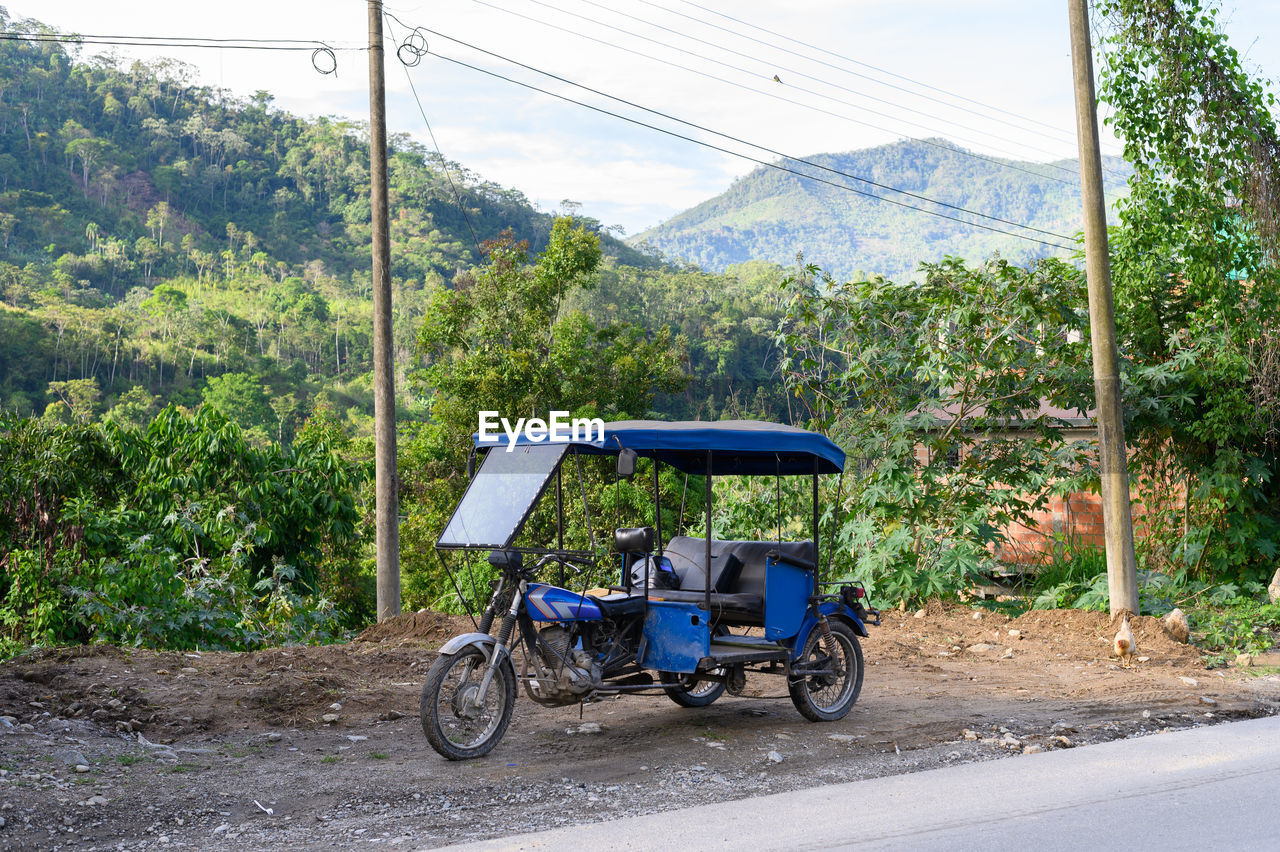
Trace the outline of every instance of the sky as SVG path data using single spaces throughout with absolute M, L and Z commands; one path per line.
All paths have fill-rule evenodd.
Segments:
M 487 180 L 517 189 L 544 211 L 566 210 L 564 201 L 630 236 L 719 193 L 758 164 L 555 98 L 561 95 L 763 160 L 866 148 L 905 138 L 942 137 L 989 156 L 1044 162 L 1077 156 L 1066 0 L 915 0 L 906 4 L 865 0 L 456 0 L 390 0 L 386 67 L 389 133 L 405 133 Z M 337 73 L 320 75 L 306 52 L 117 47 L 122 57 L 172 56 L 196 67 L 200 81 L 244 98 L 264 88 L 274 94 L 276 106 L 302 116 L 330 115 L 364 121 L 368 113 L 367 3 L 362 0 L 227 0 L 197 4 L 103 3 L 99 0 L 0 0 L 13 17 L 32 17 L 60 29 L 84 34 L 240 38 L 316 39 L 336 48 Z M 1225 29 L 1253 72 L 1274 80 L 1280 73 L 1280 0 L 1224 0 Z M 412 27 L 424 27 L 428 53 L 411 69 L 399 63 L 394 50 Z M 446 57 L 545 89 L 542 94 L 441 58 Z M 1119 153 L 1119 143 L 1103 128 L 1103 153 Z M 706 130 L 693 130 L 670 119 L 694 123 Z

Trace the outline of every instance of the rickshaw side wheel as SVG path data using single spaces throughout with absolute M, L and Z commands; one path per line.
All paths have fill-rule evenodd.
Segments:
M 424 683 L 420 703 L 420 721 L 427 740 L 438 753 L 450 760 L 465 760 L 487 755 L 502 738 L 509 724 L 516 696 L 516 677 L 509 657 L 505 655 L 495 671 L 482 706 L 468 705 L 468 699 L 475 699 L 479 684 L 487 667 L 486 653 L 474 646 L 466 646 L 454 654 L 440 654 L 431 667 Z
M 659 672 L 660 681 L 666 688 L 666 694 L 675 703 L 683 707 L 692 708 L 709 706 L 724 694 L 726 687 L 725 683 L 721 682 L 702 680 L 693 675 L 665 672 Z
M 837 721 L 849 713 L 859 696 L 863 680 L 863 657 L 857 636 L 847 624 L 832 619 L 830 627 L 840 674 L 800 676 L 789 680 L 789 692 L 796 709 L 809 721 Z M 825 657 L 820 629 L 815 626 L 806 639 L 801 653 L 796 661 L 801 664 L 818 662 Z

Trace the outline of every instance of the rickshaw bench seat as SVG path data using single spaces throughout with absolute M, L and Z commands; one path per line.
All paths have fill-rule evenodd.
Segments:
M 711 612 L 713 616 L 749 620 L 753 624 L 763 618 L 764 608 L 763 596 L 749 593 L 730 593 L 712 592 L 710 596 L 711 600 Z M 705 591 L 682 589 L 677 590 L 653 590 L 650 594 L 650 599 L 675 602 L 701 604 L 707 599 Z
M 816 559 L 816 548 L 811 540 L 795 542 L 759 541 L 730 541 L 712 539 L 711 544 L 711 593 L 712 614 L 734 624 L 753 625 L 763 624 L 767 563 L 772 556 L 801 566 L 812 565 Z M 679 535 L 673 538 L 663 551 L 680 581 L 680 589 L 654 591 L 651 596 L 665 600 L 696 603 L 705 601 L 706 575 L 706 539 Z

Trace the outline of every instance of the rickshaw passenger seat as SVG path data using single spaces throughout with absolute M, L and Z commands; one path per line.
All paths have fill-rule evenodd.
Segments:
M 771 555 L 779 554 L 783 560 L 790 558 L 804 564 L 816 561 L 816 549 L 812 541 L 789 542 L 767 541 L 725 541 L 712 539 L 712 606 L 732 623 L 751 624 L 762 623 L 764 611 L 765 579 L 767 562 Z M 670 561 L 680 581 L 680 590 L 659 592 L 662 599 L 697 603 L 705 599 L 705 579 L 706 539 L 680 536 L 672 539 L 663 552 Z

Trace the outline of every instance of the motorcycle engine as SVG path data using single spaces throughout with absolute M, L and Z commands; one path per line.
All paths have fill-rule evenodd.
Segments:
M 539 632 L 539 638 L 545 643 L 547 647 L 538 646 L 545 664 L 553 668 L 560 668 L 560 660 L 568 658 L 569 647 L 572 639 L 570 632 L 560 625 L 553 625 L 542 628 Z
M 557 706 L 576 703 L 594 688 L 593 681 L 599 679 L 598 666 L 582 649 L 573 648 L 573 634 L 560 625 L 550 625 L 539 630 L 538 657 L 538 670 L 535 679 L 525 680 L 526 690 L 532 700 L 551 706 Z

